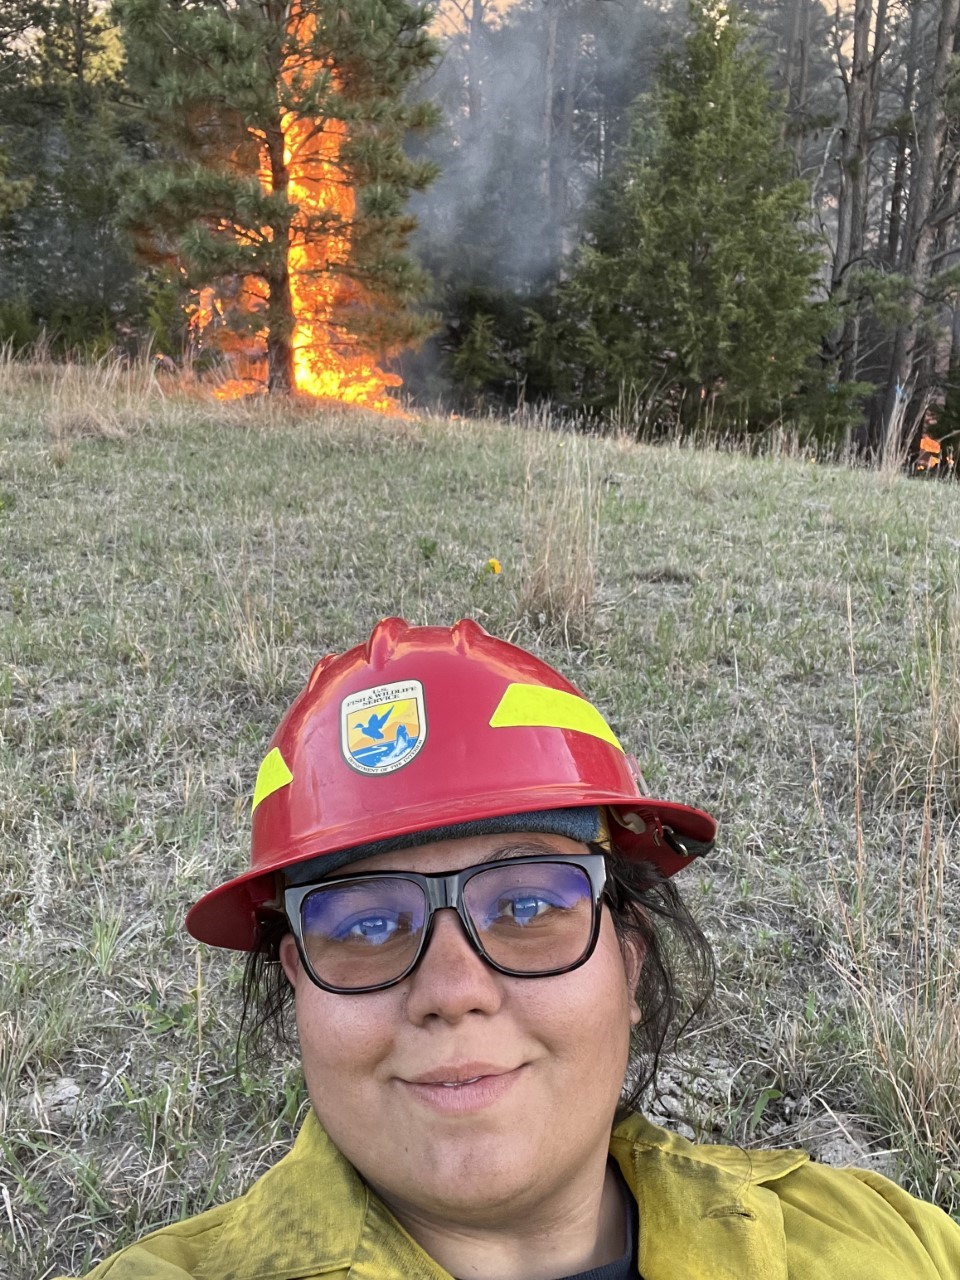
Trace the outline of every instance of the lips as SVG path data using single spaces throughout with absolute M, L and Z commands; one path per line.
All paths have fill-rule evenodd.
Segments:
M 404 1077 L 406 1083 L 417 1085 L 442 1085 L 450 1087 L 457 1087 L 474 1083 L 483 1077 L 495 1077 L 508 1074 L 516 1068 L 482 1063 L 470 1063 L 445 1066 L 429 1070 L 414 1076 Z
M 524 1063 L 514 1069 L 500 1065 L 471 1063 L 446 1066 L 419 1073 L 413 1078 L 401 1078 L 399 1083 L 406 1094 L 434 1114 L 453 1118 L 464 1117 L 492 1108 L 510 1095 L 524 1074 Z

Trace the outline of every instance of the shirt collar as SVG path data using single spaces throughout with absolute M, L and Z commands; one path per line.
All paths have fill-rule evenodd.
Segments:
M 807 1162 L 803 1152 L 753 1151 L 693 1144 L 634 1115 L 615 1128 L 610 1149 L 639 1207 L 639 1271 L 645 1278 L 702 1276 L 704 1258 L 710 1258 L 710 1280 L 788 1280 L 780 1200 L 765 1187 Z M 334 1145 L 310 1111 L 290 1152 L 236 1201 L 196 1277 L 202 1280 L 283 1280 L 341 1272 L 357 1280 L 449 1280 L 448 1273 L 422 1251 Z
M 234 1202 L 215 1245 L 208 1251 L 196 1280 L 288 1280 L 348 1272 L 352 1280 L 407 1280 L 414 1275 L 425 1280 L 449 1280 L 448 1274 L 421 1250 L 344 1158 L 310 1110 L 290 1152 Z
M 786 1245 L 780 1200 L 766 1187 L 808 1162 L 807 1154 L 797 1151 L 749 1151 L 737 1148 L 695 1144 L 653 1125 L 637 1114 L 615 1128 L 610 1147 L 638 1203 L 639 1228 L 638 1267 L 644 1278 L 702 1276 L 705 1257 L 710 1260 L 710 1280 L 787 1280 Z

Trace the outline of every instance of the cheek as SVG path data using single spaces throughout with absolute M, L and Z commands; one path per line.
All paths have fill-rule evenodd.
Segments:
M 602 965 L 602 975 L 598 975 L 598 988 L 596 1000 L 599 1011 L 602 1007 L 607 1026 L 607 1034 L 620 1044 L 625 1067 L 629 1046 L 631 1028 L 639 1021 L 641 1016 L 634 994 L 642 962 L 642 954 L 638 957 L 635 948 L 622 949 L 611 919 L 605 915 L 598 950 Z
M 370 1153 L 384 1150 L 384 1132 L 389 1132 L 393 1115 L 391 1111 L 390 1064 L 395 1055 L 397 1039 L 397 1011 L 389 992 L 371 993 L 354 997 L 335 995 L 318 990 L 307 991 L 297 987 L 296 1010 L 303 1074 L 312 1106 L 321 1125 L 347 1160 L 371 1178 L 376 1171 L 368 1168 Z
M 324 1098 L 331 1101 L 356 1095 L 390 1052 L 393 1044 L 392 1020 L 380 1006 L 388 993 L 357 996 L 332 995 L 309 984 L 298 983 L 295 1006 L 303 1069 L 309 1092 L 319 1112 Z
M 625 979 L 625 992 L 630 1023 L 635 1027 L 643 1021 L 643 1013 L 637 1001 L 637 992 L 647 955 L 646 943 L 639 937 L 629 937 L 621 946 L 621 950 Z
M 625 1068 L 631 1025 L 635 1020 L 633 990 L 612 922 L 604 917 L 597 949 L 585 966 L 541 989 L 547 999 L 542 1010 L 542 1026 L 552 1028 L 554 1045 L 560 1055 L 571 1054 L 593 1065 L 608 1064 L 612 1077 Z

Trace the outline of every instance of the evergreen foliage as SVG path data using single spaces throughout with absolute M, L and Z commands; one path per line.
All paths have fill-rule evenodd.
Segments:
M 782 116 L 768 86 L 761 58 L 747 47 L 745 22 L 736 10 L 696 0 L 691 7 L 692 28 L 679 55 L 667 57 L 656 91 L 636 103 L 632 132 L 621 171 L 599 192 L 589 225 L 590 238 L 564 291 L 564 309 L 577 323 L 577 340 L 570 356 L 582 400 L 590 407 L 608 409 L 630 398 L 648 401 L 653 387 L 662 406 L 689 426 L 725 423 L 749 430 L 777 415 L 812 375 L 811 364 L 828 323 L 823 307 L 812 302 L 819 264 L 815 238 L 807 228 L 807 185 L 790 177 L 791 159 L 782 144 Z
M 13 0 L 0 15 L 0 336 L 23 346 L 43 334 L 53 346 L 101 351 L 111 347 L 122 331 L 132 332 L 142 314 L 144 280 L 116 214 L 120 190 L 118 171 L 122 161 L 138 154 L 141 140 L 127 109 L 122 80 L 122 55 L 118 35 L 105 9 L 86 0 Z
M 55 349 L 132 352 L 146 341 L 175 357 L 190 343 L 194 371 L 228 349 L 262 367 L 264 329 L 269 329 L 271 384 L 289 386 L 292 358 L 371 368 L 431 327 L 416 304 L 426 283 L 443 323 L 432 340 L 402 360 L 408 392 L 423 401 L 502 407 L 540 398 L 609 416 L 749 428 L 786 413 L 826 436 L 853 431 L 864 448 L 885 439 L 903 390 L 907 407 L 891 439 L 954 428 L 960 355 L 960 116 L 952 65 L 956 0 L 917 0 L 903 7 L 875 0 L 829 10 L 818 0 L 743 0 L 746 18 L 707 0 L 597 4 L 595 0 L 439 0 L 431 36 L 415 0 L 113 0 L 5 0 L 0 3 L 0 338 L 21 346 L 40 336 Z M 323 184 L 335 179 L 357 202 L 303 201 L 296 164 L 287 157 L 291 120 L 297 139 L 333 139 Z M 225 323 L 201 353 L 185 306 L 205 284 Z M 304 300 L 304 248 L 310 247 L 314 321 Z M 438 100 L 444 127 L 420 132 L 435 116 L 423 94 Z
M 428 127 L 435 117 L 430 104 L 409 102 L 407 89 L 436 56 L 425 7 L 399 0 L 240 0 L 229 8 L 207 0 L 118 0 L 129 52 L 131 82 L 144 99 L 157 141 L 158 157 L 134 178 L 124 207 L 147 259 L 176 266 L 189 287 L 217 285 L 236 293 L 240 277 L 252 291 L 256 325 L 267 330 L 270 389 L 285 391 L 293 387 L 292 336 L 294 327 L 288 257 L 291 246 L 302 248 L 349 236 L 348 261 L 320 257 L 314 283 L 318 298 L 336 303 L 330 323 L 381 356 L 421 337 L 427 323 L 410 306 L 422 292 L 423 277 L 405 250 L 415 223 L 404 206 L 411 191 L 423 189 L 433 177 L 433 165 L 412 159 L 403 151 L 406 133 Z M 333 143 L 323 159 L 318 152 L 309 181 L 332 181 L 355 192 L 356 206 L 301 208 L 291 181 L 291 146 L 309 147 L 323 133 Z
M 479 286 L 463 291 L 457 302 L 463 318 L 454 336 L 449 325 L 445 333 L 445 371 L 455 392 L 457 405 L 468 412 L 485 408 L 516 408 L 522 403 L 561 399 L 564 384 L 563 347 L 558 337 L 555 291 L 520 295 Z
M 8 148 L 15 142 L 8 117 L 10 107 L 23 88 L 29 61 L 25 48 L 26 34 L 37 21 L 40 7 L 31 1 L 17 8 L 12 5 L 0 13 L 0 105 L 6 108 L 0 118 L 0 230 L 12 214 L 28 202 L 33 183 L 29 176 L 13 177 L 14 168 Z

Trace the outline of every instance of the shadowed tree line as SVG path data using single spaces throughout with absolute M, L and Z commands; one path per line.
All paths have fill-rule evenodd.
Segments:
M 435 18 L 402 0 L 301 0 L 311 24 L 291 27 L 289 5 L 267 0 L 120 0 L 112 9 L 91 0 L 10 0 L 0 16 L 0 335 L 22 346 L 42 335 L 59 348 L 133 349 L 147 341 L 177 359 L 190 341 L 184 316 L 191 289 L 246 277 L 260 281 L 258 322 L 270 332 L 272 388 L 289 388 L 291 312 L 285 293 L 285 242 L 329 236 L 339 214 L 301 210 L 277 136 L 288 112 L 342 131 L 339 177 L 355 191 L 349 259 L 318 266 L 342 304 L 343 325 L 382 360 L 399 354 L 408 390 L 421 400 L 504 409 L 545 399 L 596 422 L 614 422 L 636 431 L 757 431 L 779 421 L 798 422 L 824 439 L 900 446 L 925 424 L 949 435 L 957 418 L 960 120 L 956 51 L 960 0 L 866 0 L 832 13 L 817 0 L 778 0 L 734 10 L 702 1 L 622 6 L 599 0 L 444 0 Z

